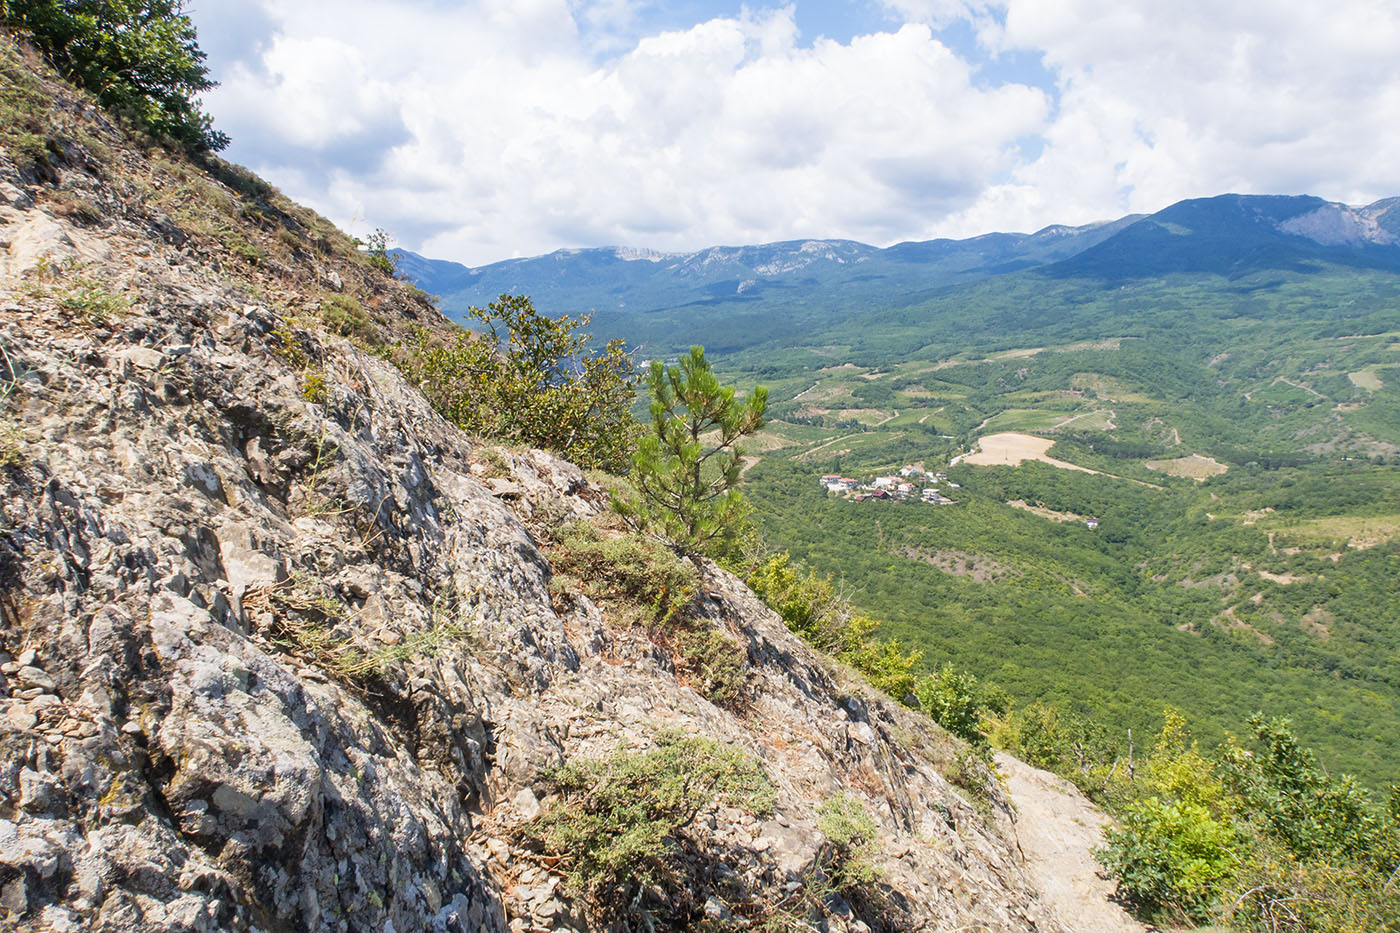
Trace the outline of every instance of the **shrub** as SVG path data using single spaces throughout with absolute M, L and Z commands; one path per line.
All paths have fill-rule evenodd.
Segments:
M 867 617 L 855 614 L 846 600 L 838 591 L 831 576 L 822 577 L 810 570 L 794 564 L 786 551 L 769 556 L 752 567 L 745 576 L 747 583 L 762 600 L 781 617 L 788 628 L 809 643 L 859 671 L 878 689 L 903 702 L 911 695 L 915 681 L 914 670 L 921 658 L 918 652 L 906 653 L 898 640 L 878 638 L 875 633 L 881 623 Z
M 369 234 L 364 242 L 365 249 L 363 255 L 371 267 L 380 272 L 391 277 L 396 276 L 398 257 L 388 252 L 388 245 L 391 238 L 387 231 L 377 228 L 373 233 Z
M 1231 742 L 1223 750 L 1223 769 L 1226 785 L 1240 800 L 1241 808 L 1261 831 L 1276 840 L 1298 859 L 1355 860 L 1392 872 L 1400 862 L 1400 826 L 1394 813 L 1385 813 L 1373 805 L 1368 792 L 1349 776 L 1332 777 L 1319 766 L 1312 751 L 1301 747 L 1285 720 L 1266 720 L 1258 714 L 1249 720 L 1256 742 L 1253 751 Z
M 469 433 L 555 450 L 587 468 L 625 469 L 638 430 L 630 411 L 634 392 L 632 361 L 621 340 L 610 341 L 602 351 L 591 348 L 589 338 L 578 332 L 590 319 L 551 319 L 536 312 L 528 297 L 503 295 L 486 310 L 473 308 L 470 313 L 489 328 L 490 340 L 463 333 L 441 340 L 424 331 L 411 344 L 402 346 L 395 360 L 440 414 Z M 506 330 L 503 341 L 498 325 Z
M 559 859 L 572 892 L 587 899 L 602 916 L 617 915 L 643 891 L 653 887 L 675 890 L 685 885 L 681 860 L 674 850 L 686 846 L 686 831 L 700 810 L 719 802 L 762 816 L 770 813 L 776 793 L 757 761 L 744 752 L 709 739 L 669 732 L 657 736 L 656 747 L 641 753 L 621 749 L 607 758 L 574 762 L 544 777 L 559 797 L 551 807 L 521 828 L 521 837 L 550 856 Z
M 700 694 L 713 703 L 730 708 L 739 707 L 747 697 L 749 664 L 746 651 L 730 634 L 712 627 L 704 620 L 685 618 L 669 639 L 674 645 L 681 661 L 680 666 Z
M 327 329 L 340 336 L 357 338 L 369 344 L 374 344 L 380 342 L 379 330 L 369 315 L 359 303 L 352 298 L 339 295 L 329 295 L 322 300 L 320 308 L 320 316 Z
M 923 711 L 950 732 L 975 745 L 986 746 L 988 741 L 980 728 L 984 705 L 981 687 L 976 677 L 969 673 L 956 671 L 950 663 L 945 663 L 937 674 L 923 679 L 914 690 Z
M 25 435 L 23 429 L 9 417 L 0 418 L 0 468 L 7 469 L 20 466 L 26 461 L 25 448 Z
M 324 371 L 310 371 L 302 374 L 301 379 L 301 394 L 306 401 L 318 404 L 324 404 L 330 397 L 330 391 Z
M 1373 805 L 1369 794 L 1348 777 L 1334 778 L 1321 769 L 1311 752 L 1298 744 L 1285 721 L 1252 717 L 1254 749 L 1231 739 L 1211 761 L 1200 754 L 1179 713 L 1170 709 L 1145 771 L 1145 784 L 1159 794 L 1124 808 L 1120 829 L 1106 832 L 1107 845 L 1098 855 L 1126 898 L 1146 912 L 1197 920 L 1224 919 L 1236 930 L 1354 933 L 1400 929 L 1400 891 L 1393 890 L 1400 870 L 1400 797 L 1384 810 Z
M 1059 707 L 1035 702 L 1025 709 L 1010 711 L 994 729 L 995 743 L 1028 763 L 1054 772 L 1072 782 L 1102 806 L 1116 806 L 1142 797 L 1151 790 L 1142 782 L 1130 780 L 1128 765 L 1108 729 L 1090 718 Z
M 133 118 L 155 136 L 171 140 L 191 151 L 216 151 L 227 146 L 228 136 L 213 129 L 211 119 L 198 108 L 197 95 L 215 86 L 204 63 L 205 53 L 198 48 L 195 26 L 182 11 L 182 0 L 7 0 L 0 4 L 0 16 L 5 24 L 28 34 L 55 67 L 73 81 L 92 93 L 103 107 Z
M 1359 869 L 1354 863 L 1302 862 L 1276 847 L 1261 846 L 1247 859 L 1223 901 L 1228 905 L 1221 918 L 1233 929 L 1255 933 L 1397 933 L 1400 929 L 1400 886 L 1393 877 L 1369 868 Z
M 826 869 L 832 887 L 839 892 L 847 892 L 858 887 L 872 884 L 880 878 L 872 859 L 874 843 L 877 837 L 878 827 L 862 801 L 844 792 L 829 798 L 817 807 L 817 828 L 832 846 L 832 854 Z
M 1187 802 L 1168 803 L 1154 797 L 1127 807 L 1120 817 L 1121 827 L 1105 830 L 1106 846 L 1096 854 L 1108 873 L 1117 879 L 1119 894 L 1136 908 L 1150 915 L 1178 915 L 1197 923 L 1209 920 L 1236 863 L 1239 838 L 1230 823 L 1216 819 L 1204 805 Z

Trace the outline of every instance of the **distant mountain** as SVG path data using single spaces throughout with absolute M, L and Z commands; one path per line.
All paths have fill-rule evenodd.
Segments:
M 1302 274 L 1323 264 L 1400 273 L 1400 197 L 1357 208 L 1313 197 L 1226 195 L 1180 202 L 1151 215 L 1129 215 L 1110 222 L 1075 227 L 1054 225 L 1032 234 L 994 233 L 963 240 L 941 239 L 878 248 L 849 240 L 797 240 L 753 246 L 719 246 L 685 254 L 616 247 L 566 250 L 472 268 L 399 250 L 401 273 L 440 298 L 443 311 L 461 321 L 470 305 L 483 306 L 502 293 L 529 294 L 540 309 L 552 314 L 592 314 L 597 331 L 669 353 L 694 341 L 723 352 L 777 340 L 797 328 L 809 330 L 857 320 L 868 313 L 914 307 L 950 289 L 1014 273 L 1033 271 L 1054 279 L 1092 279 L 1106 284 L 1181 274 L 1234 278 L 1270 270 Z
M 438 296 L 445 313 L 462 320 L 470 306 L 482 306 L 503 293 L 531 295 L 537 306 L 554 314 L 595 314 L 595 323 L 610 331 L 623 318 L 635 320 L 637 315 L 667 317 L 681 310 L 690 322 L 703 310 L 722 312 L 773 300 L 802 305 L 810 311 L 856 312 L 865 309 L 900 307 L 923 298 L 941 288 L 1015 270 L 1040 266 L 1075 254 L 1107 238 L 1137 218 L 1133 215 L 1114 222 L 1077 227 L 1053 226 L 1033 234 L 991 234 L 963 240 L 908 242 L 882 249 L 849 240 L 797 240 L 753 246 L 718 246 L 684 254 L 615 247 L 555 251 L 543 256 L 509 260 L 473 268 L 396 249 L 400 272 L 425 290 Z
M 1305 271 L 1317 261 L 1400 272 L 1400 199 L 1388 199 L 1359 209 L 1313 197 L 1222 195 L 1214 198 L 1182 201 L 1130 225 L 1103 242 L 1087 248 L 1053 268 L 1057 276 L 1093 275 L 1116 280 L 1136 279 L 1182 273 L 1204 273 L 1235 277 L 1265 270 Z

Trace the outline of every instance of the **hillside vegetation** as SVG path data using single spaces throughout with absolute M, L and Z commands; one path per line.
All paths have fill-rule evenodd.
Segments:
M 179 145 L 62 81 L 27 44 L 0 33 L 0 246 L 0 912 L 0 925 L 19 930 L 592 930 L 690 929 L 884 931 L 989 927 L 1068 931 L 1021 871 L 1008 799 L 981 756 L 908 703 L 912 659 L 868 638 L 872 625 L 835 612 L 800 634 L 694 545 L 743 535 L 696 536 L 680 557 L 663 520 L 646 536 L 611 509 L 627 482 L 522 444 L 542 443 L 605 465 L 628 443 L 628 368 L 603 345 L 595 371 L 570 365 L 589 350 L 565 324 L 503 302 L 501 353 L 447 322 L 423 293 L 397 280 L 381 242 L 361 245 L 243 170 Z M 675 396 L 748 434 L 763 411 L 691 366 Z M 741 518 L 730 450 L 716 487 L 720 523 Z M 858 671 L 888 676 L 895 699 L 872 687 Z M 560 412 L 576 417 L 579 430 L 557 433 Z

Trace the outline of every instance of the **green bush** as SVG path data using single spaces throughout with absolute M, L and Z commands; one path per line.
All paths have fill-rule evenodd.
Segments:
M 549 318 L 538 313 L 527 297 L 503 295 L 486 310 L 473 308 L 470 313 L 489 328 L 490 338 L 464 333 L 441 339 L 424 331 L 411 343 L 400 347 L 395 361 L 441 415 L 469 433 L 554 450 L 584 467 L 624 471 L 629 461 L 638 429 L 630 411 L 634 396 L 633 363 L 621 340 L 611 341 L 599 352 L 580 331 L 590 319 Z
M 1143 781 L 1130 779 L 1128 759 L 1109 730 L 1093 719 L 1062 708 L 1037 702 L 1024 709 L 1010 711 L 994 726 L 992 737 L 996 745 L 1009 751 L 1028 763 L 1053 772 L 1071 781 L 1101 805 L 1115 808 L 1148 795 L 1152 790 Z
M 376 270 L 391 277 L 396 275 L 398 258 L 396 254 L 389 254 L 388 249 L 390 238 L 388 232 L 382 229 L 377 229 L 364 240 L 365 249 L 363 255 L 370 266 Z
M 705 738 L 669 732 L 657 736 L 656 747 L 641 753 L 621 749 L 607 758 L 574 762 L 546 776 L 545 781 L 559 796 L 551 806 L 521 829 L 523 840 L 559 861 L 573 895 L 584 897 L 604 917 L 617 917 L 641 892 L 653 887 L 673 891 L 687 886 L 675 849 L 686 845 L 686 831 L 701 810 L 715 803 L 741 808 L 761 817 L 770 813 L 776 793 L 756 759 L 744 752 Z
M 1392 877 L 1372 869 L 1358 869 L 1354 863 L 1302 862 L 1277 847 L 1260 846 L 1249 856 L 1224 900 L 1228 906 L 1222 918 L 1232 929 L 1256 933 L 1397 933 L 1400 929 L 1400 886 Z
M 191 151 L 218 151 L 229 143 L 226 135 L 213 129 L 211 119 L 198 108 L 197 95 L 215 86 L 204 63 L 205 53 L 198 48 L 195 26 L 183 11 L 182 0 L 5 0 L 0 5 L 0 19 L 8 26 L 27 34 L 60 72 L 95 96 L 101 105 L 136 120 L 155 136 L 173 141 Z
M 982 685 L 973 674 L 956 671 L 951 664 L 946 662 L 939 672 L 920 681 L 915 690 L 920 706 L 927 715 L 950 732 L 975 745 L 987 747 L 987 739 L 981 728 L 983 714 L 989 711 Z
M 1312 751 L 1301 746 L 1285 720 L 1267 720 L 1257 714 L 1249 721 L 1255 740 L 1252 750 L 1231 742 L 1222 751 L 1222 769 L 1227 787 L 1239 799 L 1241 812 L 1264 834 L 1277 841 L 1298 859 L 1355 860 L 1389 872 L 1400 863 L 1400 826 L 1393 812 L 1388 813 L 1375 806 L 1368 792 L 1349 776 L 1333 777 L 1321 768 Z
M 1117 880 L 1119 895 L 1148 916 L 1172 918 L 1183 917 L 1197 923 L 1210 920 L 1237 861 L 1240 841 L 1231 823 L 1215 818 L 1205 806 L 1188 802 L 1169 803 L 1154 797 L 1128 806 L 1120 816 L 1120 827 L 1105 830 L 1106 845 L 1098 854 L 1103 866 Z
M 715 704 L 733 709 L 741 706 L 747 696 L 749 667 L 746 651 L 730 634 L 712 627 L 702 619 L 683 619 L 670 638 L 680 656 L 680 666 L 700 694 Z
M 881 623 L 853 611 L 848 601 L 838 592 L 834 580 L 794 564 L 786 551 L 768 556 L 745 573 L 745 580 L 765 604 L 781 617 L 788 628 L 809 643 L 859 671 L 877 688 L 902 702 L 911 695 L 915 682 L 914 671 L 921 657 L 917 652 L 907 653 L 896 639 L 880 639 L 874 634 Z
M 844 792 L 829 798 L 817 807 L 817 828 L 832 846 L 832 855 L 825 868 L 832 887 L 839 892 L 846 892 L 875 883 L 881 877 L 873 861 L 873 848 L 878 832 L 877 825 L 862 801 Z
M 1311 751 L 1301 747 L 1285 721 L 1252 717 L 1253 748 L 1231 739 L 1209 759 L 1200 753 L 1179 712 L 1170 709 L 1139 783 L 1155 795 L 1123 808 L 1118 829 L 1108 831 L 1099 857 L 1127 899 L 1148 915 L 1227 923 L 1233 929 L 1274 933 L 1354 933 L 1400 929 L 1400 894 L 1394 881 L 1400 870 L 1400 796 L 1383 810 L 1350 777 L 1333 777 L 1321 769 Z
M 379 330 L 369 315 L 359 303 L 352 298 L 340 295 L 330 295 L 321 300 L 320 315 L 323 322 L 330 331 L 340 336 L 357 338 L 369 344 L 375 344 L 381 341 Z

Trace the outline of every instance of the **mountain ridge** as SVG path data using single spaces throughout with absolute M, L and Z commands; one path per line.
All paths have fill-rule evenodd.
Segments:
M 619 246 L 565 249 L 473 267 L 394 249 L 402 274 L 439 298 L 444 312 L 462 321 L 469 306 L 482 306 L 502 293 L 527 294 L 551 314 L 597 314 L 605 327 L 614 317 L 741 305 L 772 295 L 830 312 L 836 305 L 857 303 L 887 307 L 911 304 L 935 290 L 1034 268 L 1054 277 L 1096 277 L 1119 281 L 1180 271 L 1237 276 L 1268 267 L 1301 270 L 1318 261 L 1400 272 L 1400 198 L 1387 198 L 1359 207 L 1307 195 L 1223 195 L 1179 201 L 1151 214 L 1135 214 L 1079 226 L 1051 224 L 1033 233 L 994 232 L 963 239 L 938 238 L 877 247 L 847 239 L 798 239 L 743 246 L 713 246 L 683 253 Z

